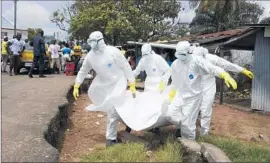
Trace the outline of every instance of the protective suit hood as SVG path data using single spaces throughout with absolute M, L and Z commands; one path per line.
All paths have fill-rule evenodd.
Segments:
M 87 42 L 91 47 L 92 48 L 94 52 L 103 52 L 106 47 L 106 45 L 104 41 L 103 34 L 99 31 L 95 31 L 90 34 L 88 39 Z
M 149 57 L 153 56 L 153 54 L 152 56 L 153 52 L 150 44 L 144 44 L 141 49 L 142 58 L 143 57 L 146 59 L 151 58 Z
M 199 56 L 204 57 L 205 58 L 208 53 L 209 53 L 207 49 L 202 47 L 198 47 L 194 49 L 193 54 Z
M 191 51 L 190 47 L 190 43 L 187 41 L 182 41 L 178 42 L 178 43 L 176 47 L 175 57 L 180 60 L 184 63 L 186 63 L 190 60 L 191 54 L 190 49 Z

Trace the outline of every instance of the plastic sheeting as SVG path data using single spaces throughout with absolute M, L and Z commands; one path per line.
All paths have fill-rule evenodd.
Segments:
M 114 80 L 109 81 L 105 83 L 100 82 L 101 79 L 97 75 L 96 77 L 93 81 L 88 91 L 88 95 L 91 100 L 94 103 L 89 105 L 86 109 L 90 111 L 98 111 L 109 112 L 109 110 L 113 107 L 117 108 L 123 105 L 125 101 L 124 102 L 126 91 L 127 80 L 123 77 L 118 79 L 118 81 Z M 103 89 L 106 88 L 108 89 Z
M 157 76 L 151 77 L 147 76 L 144 84 L 144 92 L 148 91 L 159 90 L 156 88 L 158 88 L 161 81 L 162 81 L 162 77 Z
M 136 98 L 133 97 L 130 91 L 125 91 L 125 98 L 121 99 L 124 100 L 123 104 L 115 107 L 117 112 L 124 123 L 132 129 L 136 131 L 146 130 L 157 127 L 164 126 L 170 124 L 179 124 L 182 117 L 181 107 L 174 108 L 176 107 L 167 107 L 170 106 L 167 99 L 170 90 L 169 86 L 161 93 L 158 91 L 136 92 Z M 107 105 L 101 105 L 97 107 L 92 104 L 86 109 L 89 111 L 104 111 L 106 112 L 109 111 L 104 108 L 109 106 Z M 181 97 L 178 101 L 178 103 L 182 104 Z M 112 103 L 107 101 L 106 103 Z

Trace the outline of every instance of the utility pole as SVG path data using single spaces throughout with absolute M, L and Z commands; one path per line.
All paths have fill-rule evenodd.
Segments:
M 14 35 L 16 35 L 16 32 L 17 28 L 16 30 L 17 22 L 17 1 L 19 0 L 14 0 Z
M 55 39 L 59 40 L 59 32 L 57 32 L 57 38 Z

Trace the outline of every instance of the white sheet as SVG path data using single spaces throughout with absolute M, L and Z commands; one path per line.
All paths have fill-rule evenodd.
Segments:
M 125 102 L 120 106 L 115 107 L 117 112 L 126 125 L 132 129 L 136 131 L 147 130 L 152 128 L 161 126 L 174 123 L 178 123 L 180 122 L 171 121 L 172 117 L 177 117 L 177 121 L 180 121 L 181 117 L 181 112 L 177 113 L 179 115 L 175 115 L 175 111 L 168 111 L 168 106 L 169 104 L 167 100 L 170 89 L 168 86 L 162 93 L 157 91 L 139 92 L 136 93 L 136 98 L 133 98 L 130 91 L 126 91 Z M 96 107 L 91 106 L 86 109 L 89 111 L 97 111 L 101 109 L 96 110 Z M 105 107 L 107 106 L 99 106 L 99 108 Z

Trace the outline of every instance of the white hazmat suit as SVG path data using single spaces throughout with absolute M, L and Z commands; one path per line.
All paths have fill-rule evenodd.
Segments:
M 169 106 L 168 110 L 176 113 L 178 112 L 182 112 L 182 117 L 181 124 L 176 128 L 181 128 L 181 137 L 189 139 L 195 139 L 196 120 L 199 110 L 200 103 L 202 99 L 202 84 L 201 86 L 203 76 L 209 74 L 223 78 L 231 84 L 236 84 L 234 80 L 221 68 L 213 65 L 209 61 L 204 60 L 200 57 L 190 54 L 190 43 L 186 41 L 182 41 L 177 44 L 176 49 L 175 55 L 177 59 L 173 62 L 172 67 L 171 73 L 172 81 L 172 90 L 176 92 L 175 98 L 168 98 L 173 100 Z M 184 103 L 182 106 L 180 99 L 183 99 Z
M 76 78 L 74 88 L 76 88 L 82 83 L 88 72 L 92 69 L 96 72 L 96 76 L 92 82 L 89 88 L 88 93 L 89 97 L 93 103 L 89 107 L 88 105 L 88 110 L 97 111 L 103 111 L 107 112 L 107 124 L 106 135 L 107 143 L 111 141 L 116 142 L 117 134 L 117 128 L 119 117 L 115 109 L 123 104 L 127 86 L 127 78 L 132 85 L 133 92 L 134 94 L 135 84 L 135 79 L 130 66 L 124 56 L 120 52 L 120 50 L 116 48 L 111 46 L 107 46 L 104 42 L 102 32 L 96 31 L 90 34 L 88 41 L 92 49 L 87 55 L 84 60 L 81 68 Z M 74 96 L 76 99 L 76 91 Z
M 170 74 L 166 72 L 170 71 L 170 68 L 166 61 L 159 55 L 156 54 L 152 49 L 150 44 L 144 44 L 141 49 L 142 54 L 142 58 L 139 62 L 137 67 L 136 68 L 133 72 L 136 78 L 136 76 L 138 76 L 141 71 L 146 71 L 147 76 L 145 80 L 144 87 L 144 91 L 148 91 L 157 90 L 160 86 L 161 92 L 167 84 Z
M 200 135 L 204 135 L 208 134 L 210 127 L 211 118 L 212 112 L 212 106 L 214 101 L 216 90 L 216 80 L 214 75 L 210 74 L 202 76 L 202 86 L 203 94 L 202 101 L 200 106 L 201 116 L 201 124 Z M 224 70 L 239 73 L 245 71 L 245 69 L 222 58 L 217 56 L 218 55 L 209 54 L 207 49 L 202 47 L 197 47 L 192 54 L 202 57 L 214 65 L 223 68 Z

